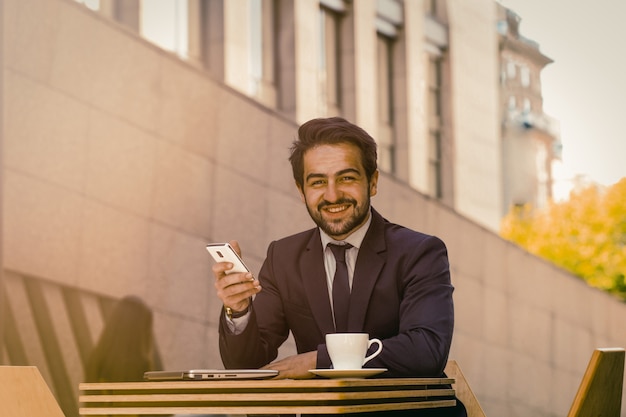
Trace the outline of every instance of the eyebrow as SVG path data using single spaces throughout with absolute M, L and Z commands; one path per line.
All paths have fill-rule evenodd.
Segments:
M 362 175 L 361 173 L 358 169 L 354 168 L 348 168 L 341 170 L 332 175 L 336 177 L 344 175 L 348 173 L 354 173 L 358 175 Z M 328 177 L 327 175 L 319 173 L 312 173 L 308 175 L 307 174 L 306 180 L 308 181 L 309 179 L 316 178 L 324 178 Z

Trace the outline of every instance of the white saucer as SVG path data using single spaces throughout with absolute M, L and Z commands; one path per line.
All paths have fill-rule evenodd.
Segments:
M 385 372 L 388 369 L 384 368 L 363 368 L 361 369 L 354 369 L 350 370 L 338 369 L 312 369 L 308 371 L 319 376 L 330 378 L 365 378 Z

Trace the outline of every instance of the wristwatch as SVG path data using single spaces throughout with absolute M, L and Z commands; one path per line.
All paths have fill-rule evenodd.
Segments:
M 230 320 L 242 317 L 246 315 L 249 312 L 250 308 L 250 304 L 248 304 L 248 305 L 243 311 L 237 312 L 233 311 L 232 308 L 224 306 L 224 308 L 226 315 Z

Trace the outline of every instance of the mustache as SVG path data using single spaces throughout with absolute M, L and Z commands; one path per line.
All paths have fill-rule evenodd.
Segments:
M 356 202 L 354 199 L 346 198 L 342 198 L 336 201 L 332 202 L 330 202 L 325 200 L 318 204 L 317 209 L 320 210 L 328 206 L 335 205 L 346 204 L 350 204 L 356 206 Z

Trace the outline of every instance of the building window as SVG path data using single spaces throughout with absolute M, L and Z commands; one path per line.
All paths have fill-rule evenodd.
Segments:
M 429 136 L 429 190 L 432 196 L 436 198 L 443 198 L 442 181 L 442 142 L 440 132 L 431 130 Z
M 530 70 L 527 66 L 524 65 L 520 67 L 520 81 L 522 86 L 526 88 L 530 86 L 531 81 Z
M 395 173 L 395 147 L 394 120 L 393 101 L 394 103 L 393 88 L 393 46 L 394 40 L 379 33 L 377 39 L 377 78 L 378 100 L 378 131 L 379 153 L 379 162 L 381 169 L 391 173 Z
M 189 58 L 188 41 L 189 37 L 188 30 L 188 5 L 187 0 L 161 1 L 152 0 L 148 1 L 143 0 L 141 4 L 140 31 L 141 36 L 153 43 L 164 49 L 175 53 L 182 58 Z
M 442 198 L 443 194 L 442 185 L 442 137 L 441 133 L 442 127 L 442 67 L 440 57 L 435 56 L 431 56 L 429 60 L 428 75 L 428 119 L 429 141 L 428 145 L 429 149 L 429 192 L 437 198 Z
M 250 37 L 250 76 L 251 84 L 250 89 L 253 95 L 257 93 L 260 88 L 263 75 L 263 25 L 262 0 L 249 0 L 250 4 Z
M 516 65 L 514 62 L 509 61 L 507 64 L 507 78 L 510 79 L 515 79 L 516 77 L 517 70 Z
M 319 75 L 321 108 L 323 113 L 327 115 L 339 115 L 341 106 L 340 97 L 340 61 L 339 57 L 340 33 L 340 21 L 341 17 L 338 13 L 324 7 L 320 8 L 320 38 Z
M 249 19 L 250 29 L 249 33 L 250 55 L 249 91 L 251 95 L 256 97 L 265 104 L 275 108 L 276 105 L 276 87 L 275 64 L 276 39 L 274 30 L 275 24 L 275 9 L 273 0 L 249 0 Z
M 98 11 L 100 8 L 100 0 L 74 0 L 78 3 L 84 4 L 86 7 L 94 11 Z

